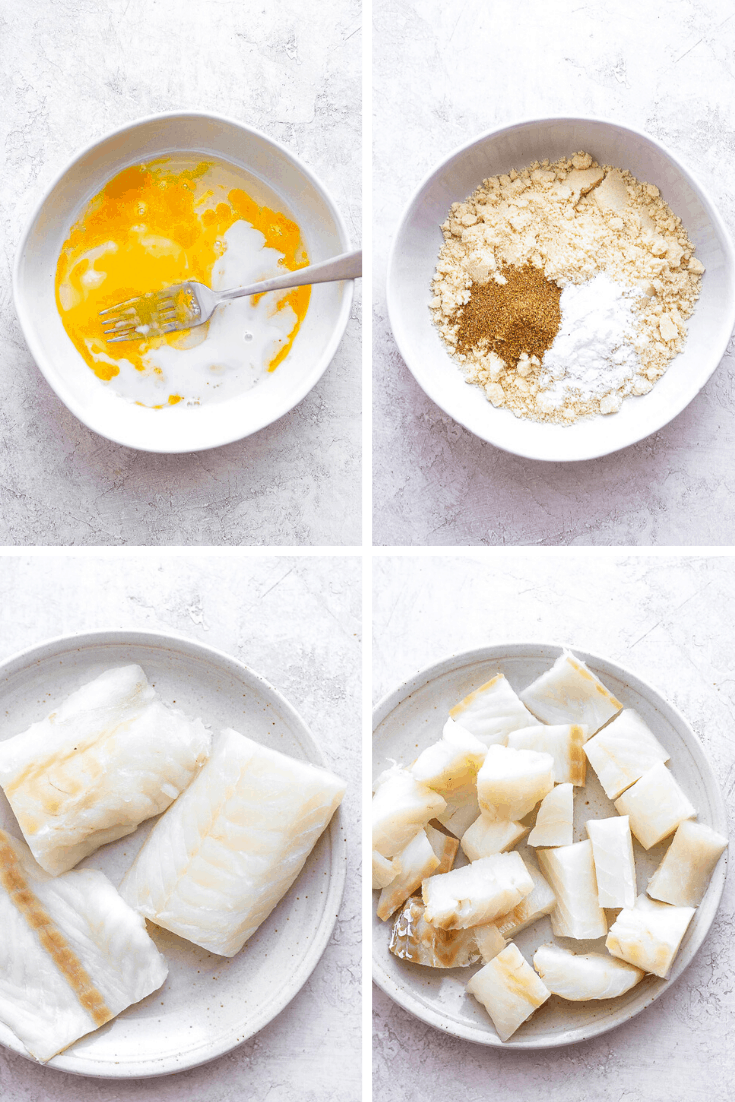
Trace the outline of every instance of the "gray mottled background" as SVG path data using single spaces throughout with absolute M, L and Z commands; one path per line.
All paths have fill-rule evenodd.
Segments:
M 451 654 L 492 643 L 558 641 L 610 658 L 648 681 L 687 717 L 709 756 L 729 810 L 731 839 L 734 825 L 735 742 L 733 738 L 735 622 L 735 557 L 646 556 L 572 549 L 562 553 L 500 550 L 466 556 L 380 557 L 374 562 L 374 696 L 376 700 L 422 669 Z M 466 1102 L 709 1102 L 732 1099 L 735 1058 L 731 1037 L 735 1003 L 735 942 L 733 936 L 735 886 L 731 875 L 711 931 L 692 963 L 670 990 L 631 1021 L 593 1040 L 563 1048 L 525 1053 L 488 1048 L 451 1038 L 414 1018 L 374 987 L 374 1102 L 442 1102 L 456 1098 Z
M 50 556 L 0 556 L 0 660 L 55 636 L 81 631 L 116 629 L 171 631 L 234 655 L 272 683 L 297 708 L 318 741 L 331 768 L 348 781 L 344 821 L 353 826 L 348 832 L 349 859 L 345 894 L 331 941 L 307 984 L 274 1021 L 241 1046 L 210 1064 L 169 1077 L 129 1081 L 80 1078 L 42 1067 L 0 1047 L 0 1097 L 5 1102 L 281 1102 L 357 1102 L 361 1097 L 360 1060 L 360 889 L 359 856 L 360 780 L 361 566 L 358 558 L 286 557 L 192 554 L 140 555 L 112 552 L 103 557 L 72 552 Z M 332 1052 L 340 1053 L 340 1076 L 335 1076 Z
M 242 442 L 193 455 L 147 455 L 110 443 L 78 422 L 48 387 L 25 346 L 12 303 L 11 268 L 22 229 L 45 188 L 78 150 L 112 129 L 144 115 L 183 108 L 211 110 L 262 129 L 304 160 L 333 194 L 355 246 L 360 242 L 361 117 L 360 0 L 326 0 L 309 5 L 287 0 L 4 0 L 0 4 L 0 248 L 0 543 L 16 545 L 196 545 L 219 544 L 298 545 L 354 544 L 360 541 L 360 332 L 358 303 L 336 357 L 314 390 L 288 415 Z
M 704 180 L 732 232 L 735 227 L 735 11 L 731 0 L 606 0 L 605 4 L 577 0 L 471 0 L 453 5 L 437 0 L 375 0 L 374 110 L 375 186 L 374 208 L 375 298 L 374 387 L 375 540 L 376 544 L 557 545 L 732 544 L 735 540 L 735 418 L 735 344 L 697 399 L 665 429 L 623 452 L 580 464 L 544 464 L 508 455 L 473 436 L 426 398 L 401 359 L 390 332 L 384 296 L 386 257 L 402 211 L 417 184 L 453 150 L 480 133 L 520 118 L 564 114 L 608 117 L 646 131 L 664 143 Z

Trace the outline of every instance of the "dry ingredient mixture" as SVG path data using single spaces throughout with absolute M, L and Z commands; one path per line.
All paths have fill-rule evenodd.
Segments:
M 695 306 L 704 269 L 679 218 L 674 215 L 654 185 L 639 182 L 628 171 L 597 164 L 589 154 L 581 152 L 566 160 L 536 162 L 523 170 L 487 179 L 465 202 L 453 204 L 442 230 L 445 238 L 438 260 L 430 305 L 434 322 L 469 383 L 480 384 L 493 405 L 509 408 L 516 416 L 565 424 L 584 416 L 618 412 L 625 396 L 647 394 L 686 341 L 686 321 Z

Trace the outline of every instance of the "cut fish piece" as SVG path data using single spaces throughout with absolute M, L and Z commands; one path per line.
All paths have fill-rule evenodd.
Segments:
M 167 964 L 146 932 L 144 921 L 123 900 L 107 878 L 99 871 L 88 869 L 71 871 L 53 879 L 39 866 L 25 844 L 0 829 L 0 1017 L 38 1061 L 46 1061 L 160 987 L 168 972 Z
M 538 678 L 520 694 L 521 700 L 538 719 L 547 724 L 579 724 L 587 726 L 590 734 L 594 734 L 621 709 L 622 705 L 585 664 L 568 651 L 564 651 L 549 670 Z
M 445 834 L 429 824 L 425 829 L 426 835 L 439 861 L 435 873 L 440 874 L 450 871 L 459 848 L 459 840 Z
M 421 830 L 397 856 L 402 870 L 395 879 L 381 891 L 376 914 L 382 921 L 386 921 L 422 883 L 428 877 L 439 867 L 439 861 L 425 832 Z
M 537 849 L 537 856 L 541 870 L 548 880 L 557 898 L 556 906 L 549 914 L 554 935 L 584 940 L 604 936 L 607 931 L 607 920 L 604 912 L 599 905 L 591 842 L 587 840 L 552 849 Z
M 222 732 L 206 765 L 191 785 L 156 824 L 120 887 L 123 898 L 146 918 L 212 952 L 229 957 L 237 953 L 290 888 L 344 795 L 346 785 L 331 772 L 270 749 L 230 729 Z
M 550 997 L 550 992 L 528 963 L 514 944 L 510 944 L 481 969 L 468 982 L 467 989 L 485 1008 L 490 1016 L 501 1040 L 505 1041 Z
M 460 703 L 450 710 L 450 717 L 471 732 L 487 746 L 495 744 L 506 744 L 508 734 L 516 729 L 532 725 L 535 719 L 523 704 L 506 679 L 504 675 L 500 673 L 463 699 Z
M 484 762 L 478 774 L 477 783 L 478 798 L 481 810 L 491 817 L 505 821 L 518 821 L 529 813 L 535 806 L 553 787 L 553 759 L 550 754 L 526 750 L 519 750 L 497 745 L 489 748 Z
M 663 902 L 653 901 L 643 894 L 638 897 L 634 908 L 622 910 L 611 927 L 605 944 L 611 954 L 647 972 L 666 978 L 690 921 L 695 912 L 692 907 L 675 907 Z
M 397 877 L 400 872 L 400 862 L 396 859 L 390 860 L 374 851 L 372 853 L 372 887 L 374 890 L 386 887 Z
M 100 846 L 132 833 L 141 822 L 164 811 L 194 777 L 208 756 L 211 738 L 200 720 L 192 720 L 161 702 L 139 665 L 131 665 L 107 671 L 69 696 L 48 717 L 0 744 L 0 781 L 31 851 L 42 868 L 54 875 L 68 870 Z
M 617 997 L 628 991 L 642 979 L 645 973 L 639 968 L 606 954 L 593 953 L 587 954 L 575 954 L 555 945 L 541 945 L 533 957 L 534 967 L 551 993 L 570 1001 L 598 1000 Z
M 421 782 L 446 797 L 447 793 L 463 788 L 470 782 L 474 782 L 486 753 L 486 746 L 470 732 L 449 718 L 444 726 L 442 739 L 422 752 L 410 768 L 410 772 Z
M 631 831 L 645 849 L 649 849 L 673 832 L 683 820 L 696 817 L 697 812 L 664 763 L 657 763 L 613 803 L 619 815 L 629 815 Z
M 389 949 L 397 957 L 422 965 L 437 968 L 448 968 L 463 967 L 477 962 L 481 956 L 475 936 L 475 929 L 445 930 L 426 922 L 424 904 L 418 897 L 410 897 L 396 917 L 391 934 Z
M 476 777 L 471 782 L 459 789 L 447 794 L 445 810 L 435 816 L 438 822 L 458 838 L 462 837 L 475 819 L 481 814 L 477 794 Z
M 625 709 L 611 723 L 585 744 L 584 751 L 609 799 L 614 800 L 627 788 L 658 762 L 667 762 L 670 756 L 635 710 Z
M 554 761 L 553 781 L 558 784 L 567 783 L 582 787 L 585 783 L 587 760 L 584 753 L 583 746 L 587 738 L 587 728 L 581 725 L 566 724 L 551 726 L 539 725 L 512 732 L 508 737 L 508 746 L 515 749 L 527 749 L 551 754 Z
M 388 858 L 392 858 L 403 849 L 418 832 L 424 828 L 429 821 L 446 808 L 446 802 L 442 797 L 415 778 L 408 770 L 396 766 L 383 774 L 372 801 L 372 827 L 373 849 Z
M 728 840 L 708 826 L 685 819 L 677 829 L 672 842 L 661 863 L 654 873 L 646 891 L 652 898 L 678 906 L 697 907 L 702 900 L 717 862 L 728 844 Z
M 585 825 L 592 845 L 599 904 L 604 908 L 634 907 L 637 892 L 634 856 L 628 815 L 622 815 L 600 820 L 588 820 Z
M 497 820 L 482 813 L 466 831 L 461 840 L 462 849 L 471 862 L 472 861 L 511 849 L 528 832 L 529 828 L 518 822 Z
M 525 860 L 525 865 L 533 881 L 534 886 L 532 892 L 524 898 L 508 913 L 495 919 L 494 924 L 500 934 L 504 938 L 511 939 L 541 917 L 550 914 L 556 903 L 556 895 L 544 877 L 531 861 Z
M 535 825 L 528 838 L 528 844 L 535 847 L 551 847 L 572 845 L 573 839 L 573 787 L 571 783 L 565 783 L 557 786 L 545 796 L 538 809 Z
M 485 924 L 510 910 L 533 890 L 533 881 L 520 855 L 516 852 L 492 855 L 442 875 L 435 875 L 425 880 L 422 886 L 422 895 L 426 910 L 426 920 L 445 929 L 461 929 Z
M 507 945 L 506 940 L 493 922 L 484 926 L 473 927 L 471 931 L 474 935 L 481 958 L 485 964 L 496 957 Z

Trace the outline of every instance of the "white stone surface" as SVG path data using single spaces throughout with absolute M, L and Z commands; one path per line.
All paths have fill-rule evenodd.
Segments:
M 356 246 L 360 240 L 361 119 L 360 0 L 327 0 L 310 6 L 279 0 L 261 4 L 208 0 L 32 0 L 4 0 L 0 8 L 0 142 L 4 148 L 0 188 L 0 543 L 55 545 L 354 544 L 360 540 L 360 386 L 361 352 L 358 301 L 336 356 L 316 388 L 286 417 L 246 440 L 213 451 L 181 456 L 148 455 L 117 446 L 89 431 L 70 414 L 43 379 L 25 345 L 12 303 L 11 268 L 21 231 L 44 189 L 77 151 L 111 129 L 148 114 L 184 108 L 211 110 L 262 129 L 304 160 L 331 192 Z
M 731 557 L 668 557 L 575 550 L 562 553 L 499 550 L 465 556 L 385 557 L 374 561 L 374 696 L 376 700 L 422 669 L 448 655 L 494 642 L 563 641 L 620 662 L 648 680 L 688 718 L 710 757 L 730 812 L 730 837 L 734 836 L 735 741 L 732 734 L 735 697 L 731 658 L 735 650 L 735 559 Z M 730 1029 L 735 1010 L 734 885 L 731 875 L 712 929 L 691 965 L 671 989 L 629 1023 L 588 1042 L 537 1054 L 488 1049 L 448 1037 L 409 1015 L 374 987 L 374 1102 L 443 1102 L 447 1099 L 570 1102 L 705 1102 L 732 1097 L 735 1060 Z
M 360 878 L 359 871 L 360 741 L 360 562 L 352 557 L 247 557 L 243 555 L 134 556 L 114 553 L 105 557 L 73 554 L 48 557 L 0 556 L 0 602 L 3 630 L 0 640 L 0 660 L 51 637 L 83 630 L 126 629 L 173 631 L 234 655 L 264 676 L 294 704 L 324 750 L 329 766 L 349 782 L 344 806 L 350 854 L 345 895 L 331 941 L 306 986 L 271 1024 L 227 1055 L 207 1065 L 169 1077 L 132 1081 L 85 1079 L 44 1068 L 0 1047 L 0 1095 L 4 1102 L 144 1102 L 180 1102 L 356 1102 L 360 1097 Z M 335 1075 L 333 1053 L 340 1053 L 339 1075 Z
M 735 65 L 735 17 L 731 0 L 607 0 L 603 5 L 577 0 L 469 1 L 458 6 L 437 0 L 375 0 L 374 136 L 375 140 L 375 218 L 374 467 L 376 544 L 565 545 L 728 544 L 735 542 L 735 506 L 731 471 L 735 463 L 735 343 L 697 399 L 668 427 L 621 453 L 581 464 L 543 464 L 508 455 L 477 439 L 446 415 L 424 395 L 403 363 L 390 333 L 384 298 L 384 281 L 389 247 L 405 204 L 423 177 L 457 147 L 485 131 L 524 117 L 594 115 L 629 124 L 660 139 L 704 180 L 731 230 L 735 227 Z

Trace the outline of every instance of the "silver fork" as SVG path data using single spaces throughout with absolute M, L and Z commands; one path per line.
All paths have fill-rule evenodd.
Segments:
M 124 301 L 99 312 L 103 319 L 104 332 L 108 343 L 142 339 L 201 325 L 209 319 L 218 304 L 238 298 L 324 282 L 354 279 L 361 276 L 362 252 L 358 250 L 273 278 L 240 288 L 217 293 L 198 281 L 189 281 Z

